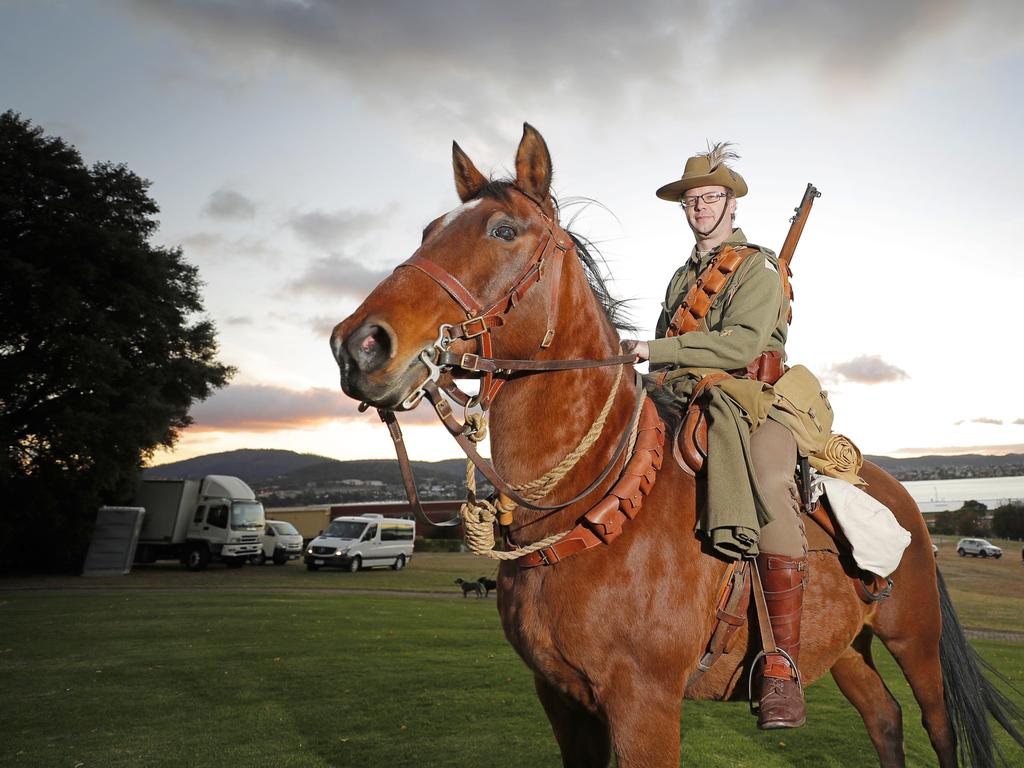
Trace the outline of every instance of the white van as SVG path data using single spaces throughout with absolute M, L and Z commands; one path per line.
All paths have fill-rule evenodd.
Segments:
M 284 565 L 290 560 L 299 558 L 302 554 L 303 548 L 303 539 L 297 529 L 288 522 L 268 519 L 263 534 L 261 551 L 252 557 L 252 562 L 257 565 L 262 565 L 271 560 L 276 565 Z
M 304 558 L 308 570 L 315 571 L 322 567 L 330 566 L 347 568 L 351 572 L 375 566 L 387 566 L 399 571 L 406 565 L 413 555 L 415 533 L 415 522 L 409 519 L 387 518 L 380 514 L 364 514 L 357 517 L 337 517 L 308 545 Z

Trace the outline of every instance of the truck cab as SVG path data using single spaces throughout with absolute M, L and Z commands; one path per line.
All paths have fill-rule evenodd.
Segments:
M 261 551 L 265 512 L 251 489 L 241 479 L 220 475 L 209 475 L 200 480 L 144 480 L 136 502 L 146 509 L 136 557 L 141 562 L 152 562 L 158 559 L 179 559 L 191 570 L 203 570 L 211 560 L 220 560 L 230 567 L 241 567 L 247 560 Z

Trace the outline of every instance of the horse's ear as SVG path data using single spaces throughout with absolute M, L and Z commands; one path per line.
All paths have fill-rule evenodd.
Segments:
M 478 170 L 467 155 L 463 152 L 457 143 L 453 141 L 452 149 L 454 174 L 457 192 L 461 200 L 465 202 L 475 197 L 483 187 L 487 184 L 487 180 Z
M 552 172 L 551 158 L 546 144 L 539 132 L 527 123 L 524 123 L 524 132 L 516 155 L 516 186 L 546 208 L 550 205 L 549 196 Z

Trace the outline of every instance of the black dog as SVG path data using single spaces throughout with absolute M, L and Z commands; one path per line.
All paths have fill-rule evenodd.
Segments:
M 484 587 L 478 582 L 467 582 L 460 578 L 458 578 L 453 582 L 461 586 L 464 599 L 471 592 L 475 592 L 478 598 L 481 598 L 485 596 Z
M 497 584 L 496 580 L 490 579 L 482 576 L 476 581 L 484 588 L 485 597 L 489 596 L 489 592 L 497 589 Z

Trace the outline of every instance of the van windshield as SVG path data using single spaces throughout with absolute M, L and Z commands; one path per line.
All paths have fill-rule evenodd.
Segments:
M 368 524 L 361 522 L 334 520 L 321 535 L 346 539 L 358 539 Z
M 291 524 L 287 522 L 275 522 L 272 526 L 278 534 L 285 535 L 298 535 L 299 533 L 297 529 Z
M 260 502 L 236 501 L 232 503 L 231 516 L 231 528 L 235 530 L 262 530 L 264 526 L 264 510 Z

